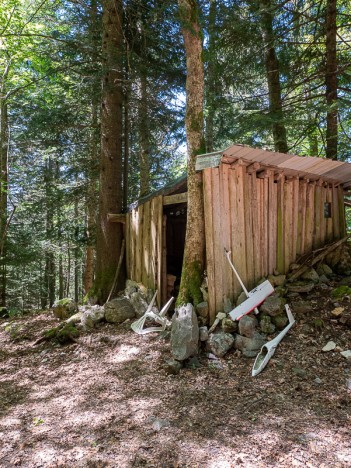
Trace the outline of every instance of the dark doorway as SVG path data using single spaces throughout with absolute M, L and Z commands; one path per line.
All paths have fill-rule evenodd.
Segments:
M 166 217 L 166 237 L 165 241 L 166 253 L 166 276 L 165 280 L 167 285 L 166 300 L 172 296 L 176 297 L 178 294 L 182 269 L 185 241 L 187 214 L 187 203 L 171 205 L 164 208 L 164 214 Z

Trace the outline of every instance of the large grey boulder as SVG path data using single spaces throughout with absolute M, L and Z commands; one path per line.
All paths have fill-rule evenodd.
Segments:
M 267 315 L 271 316 L 272 317 L 280 314 L 283 310 L 285 301 L 281 297 L 274 295 L 272 295 L 267 298 L 260 307 L 260 311 Z
M 129 300 L 133 307 L 135 311 L 137 317 L 140 317 L 144 315 L 148 307 L 148 304 L 144 296 L 141 292 L 133 292 L 130 296 Z
M 90 308 L 86 308 L 82 313 L 81 320 L 81 324 L 84 330 L 94 329 L 95 325 L 95 324 L 105 319 L 105 311 L 103 307 L 97 305 Z
M 55 316 L 56 317 L 60 319 L 66 319 L 71 316 L 77 313 L 78 311 L 78 307 L 74 300 L 70 298 L 64 298 L 55 302 L 52 309 Z
M 171 350 L 173 357 L 177 360 L 182 361 L 190 357 L 198 354 L 199 332 L 199 328 L 196 314 L 192 305 L 188 304 L 180 307 L 176 310 L 172 318 L 171 337 Z
M 119 324 L 123 322 L 127 319 L 134 318 L 136 314 L 133 307 L 127 298 L 121 297 L 108 302 L 104 306 L 105 316 L 105 320 L 110 323 L 114 323 Z
M 233 347 L 234 343 L 234 338 L 231 334 L 222 332 L 211 334 L 207 344 L 208 349 L 212 352 L 215 356 L 222 357 Z
M 239 334 L 245 336 L 249 338 L 253 337 L 256 331 L 256 326 L 258 325 L 258 321 L 255 317 L 251 317 L 247 315 L 244 315 L 239 321 Z

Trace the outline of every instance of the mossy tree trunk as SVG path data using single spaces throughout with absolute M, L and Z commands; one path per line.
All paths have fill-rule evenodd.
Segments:
M 122 67 L 123 45 L 122 22 L 122 0 L 103 0 L 103 41 L 102 45 L 103 75 L 101 121 L 101 142 L 99 200 L 99 220 L 97 229 L 96 276 L 93 292 L 97 299 L 101 303 L 105 302 L 111 289 L 121 250 L 123 232 L 121 223 L 109 223 L 107 213 L 121 213 L 123 197 L 122 184 L 122 111 L 123 98 L 122 87 Z M 123 279 L 121 274 L 117 288 L 121 287 Z
M 6 307 L 6 226 L 7 222 L 8 200 L 8 136 L 8 114 L 5 87 L 6 75 L 1 83 L 0 96 L 0 306 Z
M 202 295 L 200 289 L 204 264 L 205 241 L 203 196 L 201 179 L 195 172 L 196 156 L 204 151 L 203 124 L 204 76 L 202 34 L 199 22 L 198 6 L 196 0 L 178 0 L 183 35 L 186 54 L 187 75 L 186 84 L 186 126 L 188 157 L 188 203 L 186 237 L 180 289 L 177 303 L 179 305 L 189 302 L 196 304 L 202 301 Z

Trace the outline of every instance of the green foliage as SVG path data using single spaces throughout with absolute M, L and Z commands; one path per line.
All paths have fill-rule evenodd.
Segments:
M 345 285 L 342 285 L 332 290 L 331 295 L 333 299 L 340 299 L 344 297 L 345 296 L 351 296 L 351 288 Z

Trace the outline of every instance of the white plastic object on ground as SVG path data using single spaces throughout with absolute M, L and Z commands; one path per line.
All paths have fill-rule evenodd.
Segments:
M 157 295 L 157 291 L 156 291 L 144 315 L 140 318 L 131 324 L 131 328 L 135 333 L 140 334 L 145 334 L 153 332 L 160 332 L 165 330 L 167 326 L 171 326 L 171 323 L 165 316 L 168 310 L 174 299 L 172 296 L 169 300 L 164 306 L 158 314 L 151 310 L 155 301 Z M 153 320 L 161 325 L 161 327 L 155 327 L 143 328 L 147 318 L 153 319 Z
M 274 354 L 277 347 L 280 342 L 293 325 L 294 325 L 295 321 L 289 306 L 285 305 L 286 312 L 289 320 L 289 324 L 272 340 L 263 345 L 260 352 L 257 356 L 254 363 L 252 370 L 252 376 L 258 375 L 265 367 L 271 358 Z
M 243 316 L 249 313 L 253 310 L 265 300 L 268 296 L 274 292 L 274 288 L 268 280 L 266 280 L 248 293 L 248 297 L 245 301 L 230 312 L 229 315 L 232 320 L 239 320 Z

